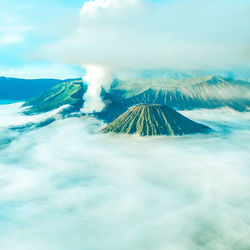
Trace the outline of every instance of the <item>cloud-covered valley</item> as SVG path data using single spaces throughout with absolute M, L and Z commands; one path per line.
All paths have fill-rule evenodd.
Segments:
M 33 250 L 35 245 L 36 250 L 100 249 L 118 250 L 208 249 L 248 249 L 250 245 L 249 237 L 250 231 L 250 219 L 249 215 L 250 203 L 249 141 L 250 137 L 249 114 L 225 109 L 221 110 L 200 110 L 183 112 L 187 117 L 212 127 L 216 131 L 209 135 L 197 135 L 178 137 L 161 137 L 143 138 L 136 136 L 117 136 L 98 133 L 104 124 L 94 118 L 76 117 L 58 120 L 47 126 L 16 133 L 15 139 L 0 150 L 0 237 L 1 249 Z M 1 126 L 2 132 L 13 123 L 16 127 L 15 117 L 12 121 L 9 116 L 9 123 Z M 11 108 L 15 112 L 16 106 L 7 105 L 9 115 Z M 35 120 L 46 119 L 48 115 Z

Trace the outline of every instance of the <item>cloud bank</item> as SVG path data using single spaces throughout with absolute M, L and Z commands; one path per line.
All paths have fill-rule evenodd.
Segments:
M 75 65 L 64 64 L 54 63 L 38 63 L 32 62 L 34 63 L 30 62 L 26 64 L 26 63 L 21 66 L 1 67 L 0 68 L 0 76 L 11 77 L 21 78 L 28 79 L 49 78 L 60 79 L 77 78 L 81 78 L 85 71 L 82 67 L 78 66 L 79 67 L 75 67 Z
M 161 68 L 180 69 L 188 69 L 229 68 L 245 66 L 249 66 L 249 49 L 250 33 L 248 27 L 250 21 L 249 12 L 249 2 L 242 0 L 238 1 L 212 0 L 200 1 L 196 0 L 180 1 L 158 1 L 154 2 L 143 0 L 97 0 L 85 2 L 80 12 L 80 22 L 77 28 L 58 42 L 48 45 L 40 51 L 40 56 L 61 62 L 74 63 L 79 65 L 86 64 L 95 64 L 102 65 L 116 70 L 120 69 L 157 69 Z
M 236 112 L 229 110 L 214 110 L 210 112 L 186 111 L 188 118 L 199 117 L 199 121 L 218 129 L 224 133 L 178 137 L 140 138 L 136 136 L 114 136 L 97 134 L 104 124 L 92 118 L 70 118 L 56 121 L 48 126 L 20 134 L 11 144 L 0 151 L 0 237 L 1 249 L 6 250 L 12 249 L 25 250 L 66 250 L 71 249 L 80 250 L 101 249 L 118 250 L 209 249 L 248 249 L 250 244 L 249 237 L 250 232 L 249 203 L 250 190 L 249 165 L 250 114 Z M 11 124 L 10 117 L 7 126 Z M 17 107 L 8 106 L 9 109 Z

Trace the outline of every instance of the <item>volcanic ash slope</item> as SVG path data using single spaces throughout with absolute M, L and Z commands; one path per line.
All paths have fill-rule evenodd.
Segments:
M 179 113 L 165 105 L 149 104 L 144 104 L 140 105 L 136 105 L 132 107 L 126 112 L 116 119 L 101 131 L 105 133 L 111 132 L 118 133 L 134 134 L 138 134 L 142 136 L 165 135 L 169 135 L 169 136 L 189 134 L 198 133 L 208 133 L 211 129 L 208 127 L 201 124 L 195 122 L 185 117 Z

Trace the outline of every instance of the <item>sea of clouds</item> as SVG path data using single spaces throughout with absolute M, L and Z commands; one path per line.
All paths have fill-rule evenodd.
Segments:
M 59 119 L 47 126 L 34 129 L 20 130 L 10 130 L 11 126 L 23 125 L 28 122 L 40 122 L 59 111 L 36 116 L 25 116 L 20 113 L 20 104 L 0 105 L 1 122 L 0 127 L 0 138 L 9 138 L 0 149 L 0 242 L 1 250 L 117 250 L 145 250 L 228 249 L 250 249 L 250 143 L 250 113 L 241 113 L 227 109 L 187 111 L 181 113 L 190 118 L 212 127 L 216 131 L 208 135 L 191 135 L 180 137 L 144 137 L 103 134 L 99 133 L 104 124 L 92 117 L 73 117 L 65 119 Z

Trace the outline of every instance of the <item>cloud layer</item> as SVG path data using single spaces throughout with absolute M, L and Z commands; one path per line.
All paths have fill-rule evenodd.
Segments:
M 214 110 L 210 112 L 204 111 L 185 112 L 188 117 L 218 129 L 221 133 L 180 137 L 140 138 L 136 136 L 116 136 L 96 134 L 104 124 L 92 118 L 71 118 L 57 121 L 48 126 L 21 134 L 7 147 L 0 151 L 0 233 L 1 249 L 33 250 L 35 245 L 36 250 L 66 250 L 71 249 L 80 250 L 101 249 L 118 250 L 209 249 L 246 249 L 250 246 L 249 237 L 250 232 L 249 203 L 250 188 L 249 173 L 249 154 L 250 148 L 249 115 L 228 110 Z
M 249 65 L 249 45 L 250 35 L 248 27 L 249 19 L 249 2 L 244 0 L 238 1 L 212 0 L 199 1 L 195 0 L 181 1 L 160 1 L 152 2 L 144 0 L 129 1 L 117 0 L 96 0 L 85 2 L 81 10 L 81 19 L 77 28 L 63 39 L 42 49 L 39 56 L 62 62 L 71 62 L 79 65 L 86 64 L 100 64 L 113 69 L 157 69 L 161 68 L 184 69 L 202 69 L 229 68 Z

